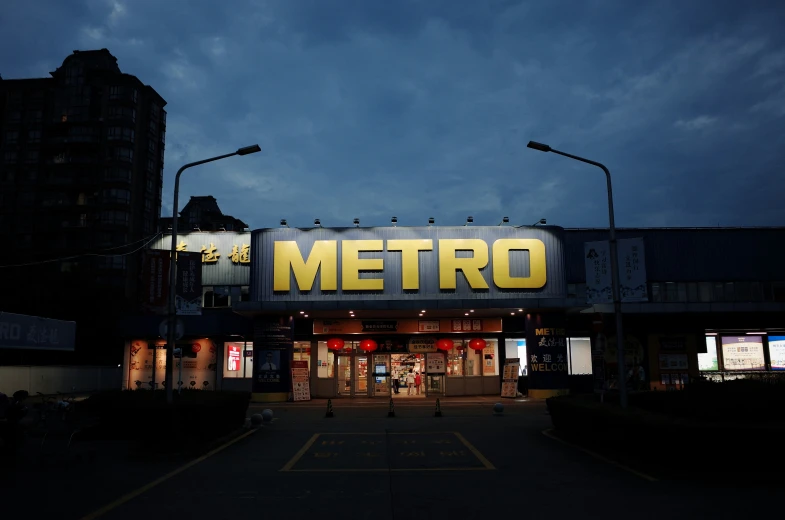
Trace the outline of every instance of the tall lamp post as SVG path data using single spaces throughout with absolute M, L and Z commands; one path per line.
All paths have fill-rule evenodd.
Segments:
M 530 141 L 526 147 L 543 152 L 550 152 L 599 167 L 604 171 L 607 183 L 607 194 L 608 198 L 610 247 L 612 278 L 612 291 L 616 326 L 617 350 L 618 385 L 620 397 L 620 407 L 627 408 L 626 372 L 625 365 L 623 331 L 620 290 L 618 256 L 612 190 L 611 175 L 607 167 L 598 162 L 553 149 L 549 145 Z
M 168 405 L 173 403 L 173 376 L 174 344 L 176 340 L 176 279 L 177 275 L 176 262 L 176 245 L 178 230 L 178 205 L 180 176 L 188 168 L 238 155 L 243 156 L 262 151 L 256 143 L 255 145 L 240 148 L 235 152 L 206 159 L 183 165 L 176 173 L 174 188 L 172 229 L 170 251 L 169 291 L 168 308 L 168 322 L 165 379 L 166 383 L 166 399 Z

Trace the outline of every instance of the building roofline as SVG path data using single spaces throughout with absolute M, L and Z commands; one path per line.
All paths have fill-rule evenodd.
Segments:
M 695 226 L 693 227 L 617 227 L 616 231 L 709 231 L 713 230 L 718 231 L 738 230 L 740 231 L 763 230 L 777 230 L 781 231 L 785 230 L 785 226 L 720 226 L 705 227 Z M 564 228 L 565 231 L 608 231 L 609 227 L 593 227 L 591 228 Z

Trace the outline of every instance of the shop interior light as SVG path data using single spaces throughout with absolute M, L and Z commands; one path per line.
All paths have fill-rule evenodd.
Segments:
M 745 334 L 750 335 L 766 335 L 766 332 L 748 332 Z
M 308 318 L 308 315 L 306 314 L 303 316 L 306 318 Z
M 320 219 L 316 218 L 315 220 L 314 218 L 314 226 L 319 227 L 321 227 L 321 224 Z
M 300 314 L 305 314 L 305 311 L 300 311 Z
M 428 222 L 429 227 L 435 223 L 435 221 L 434 217 L 429 217 Z
M 512 312 L 509 314 L 514 315 L 515 315 L 515 312 Z
M 397 217 L 393 216 L 391 219 L 392 226 L 396 228 L 398 220 Z
M 426 312 L 426 310 L 422 310 L 419 312 L 424 313 Z
M 419 313 L 420 318 L 422 316 L 424 315 L 421 313 Z
M 359 227 L 360 225 L 360 219 L 358 218 L 354 218 L 353 221 L 353 225 L 354 223 L 355 227 Z
M 466 314 L 465 312 L 465 316 L 469 316 L 469 315 L 468 311 Z
M 473 309 L 468 312 L 472 313 L 474 312 L 474 311 Z
M 468 216 L 466 220 L 465 226 L 467 226 L 472 223 L 473 223 L 473 218 L 472 216 Z
M 523 312 L 523 309 L 518 309 L 518 312 Z

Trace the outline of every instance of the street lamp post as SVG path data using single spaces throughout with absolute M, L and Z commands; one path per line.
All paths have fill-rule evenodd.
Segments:
M 620 399 L 620 407 L 627 408 L 626 371 L 625 367 L 623 325 L 622 318 L 620 288 L 618 258 L 611 178 L 608 168 L 601 163 L 553 149 L 549 145 L 530 141 L 526 147 L 545 152 L 550 152 L 599 167 L 604 171 L 607 183 L 607 193 L 608 199 L 610 247 L 612 278 L 612 289 L 616 327 L 617 345 L 617 352 L 618 384 Z
M 166 399 L 168 405 L 173 403 L 173 372 L 174 346 L 176 334 L 176 279 L 177 275 L 176 266 L 176 245 L 178 230 L 178 204 L 180 175 L 188 168 L 238 155 L 242 156 L 262 151 L 256 143 L 255 145 L 240 148 L 235 152 L 206 159 L 183 165 L 177 172 L 175 179 L 172 213 L 172 228 L 170 250 L 169 289 L 168 308 L 168 321 L 165 375 L 166 387 Z

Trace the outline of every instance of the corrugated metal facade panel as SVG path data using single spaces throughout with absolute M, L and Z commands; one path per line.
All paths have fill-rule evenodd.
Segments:
M 645 229 L 618 229 L 618 239 L 643 237 L 645 242 L 647 280 L 653 281 L 785 281 L 785 228 L 723 228 Z M 565 230 L 565 256 L 567 260 L 567 283 L 585 283 L 584 242 L 608 240 L 608 231 L 600 229 Z
M 253 230 L 251 300 L 257 302 L 363 300 L 409 300 L 416 301 L 428 299 L 451 300 L 485 300 L 551 298 L 563 298 L 566 291 L 564 272 L 563 229 L 553 226 L 518 228 L 508 227 L 466 227 L 313 228 L 309 229 L 281 228 Z M 491 289 L 485 290 L 472 290 L 462 275 L 457 275 L 457 288 L 453 291 L 440 291 L 439 286 L 438 259 L 438 239 L 466 239 L 471 238 L 483 239 L 490 247 L 495 240 L 501 238 L 534 238 L 543 241 L 546 251 L 546 286 L 537 290 L 503 290 L 495 287 L 492 277 L 492 256 L 489 250 L 489 265 L 480 272 Z M 403 292 L 401 276 L 401 252 L 362 252 L 362 258 L 382 258 L 384 262 L 384 273 L 374 273 L 364 276 L 384 279 L 384 292 L 344 292 L 340 290 L 341 240 L 369 240 L 373 239 L 386 241 L 392 239 L 432 239 L 434 250 L 419 253 L 420 290 Z M 338 240 L 339 290 L 322 292 L 317 283 L 309 293 L 297 291 L 294 275 L 290 273 L 292 290 L 286 294 L 273 292 L 273 251 L 275 241 L 296 241 L 303 256 L 306 260 L 316 240 Z M 510 254 L 511 276 L 528 276 L 528 252 L 517 251 Z M 458 256 L 469 256 L 468 252 L 459 252 Z
M 177 244 L 185 242 L 188 251 L 200 252 L 202 246 L 211 247 L 211 243 L 216 246 L 216 253 L 221 255 L 216 263 L 202 263 L 202 286 L 249 286 L 251 264 L 232 263 L 231 254 L 233 246 L 238 246 L 238 251 L 244 244 L 251 246 L 251 232 L 190 232 L 188 233 L 178 233 Z M 150 245 L 150 249 L 161 249 L 168 250 L 171 246 L 171 235 L 164 235 Z

